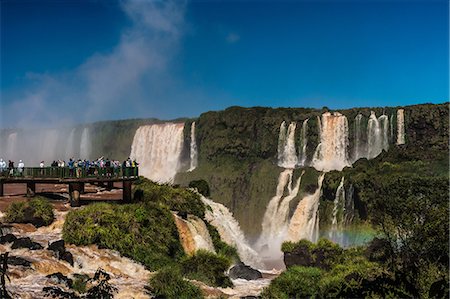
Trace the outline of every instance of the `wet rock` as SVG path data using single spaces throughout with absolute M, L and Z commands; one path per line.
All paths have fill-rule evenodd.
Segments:
M 255 280 L 261 278 L 262 278 L 262 273 L 257 270 L 250 267 L 241 262 L 232 267 L 229 272 L 229 277 L 233 279 L 237 279 L 239 278 L 249 280 Z
M 56 273 L 50 274 L 46 276 L 46 277 L 51 279 L 54 283 L 67 285 L 66 286 L 69 288 L 72 288 L 73 283 L 72 279 L 69 278 L 63 275 L 62 273 L 58 272 Z
M 38 243 L 31 241 L 32 240 L 28 237 L 23 237 L 25 238 L 19 238 L 14 241 L 11 247 L 13 249 L 23 248 L 27 248 L 31 250 L 38 250 L 43 249 L 43 246 L 42 246 Z
M 0 236 L 0 244 L 11 243 L 13 242 L 18 238 L 12 234 L 8 234 Z
M 44 287 L 43 290 L 43 292 L 47 295 L 44 297 L 49 298 L 54 298 L 73 299 L 77 299 L 81 298 L 78 296 L 73 292 L 67 292 L 58 287 Z
M 74 262 L 72 253 L 68 252 L 69 251 L 65 251 L 59 255 L 59 259 L 67 262 L 72 266 L 74 265 Z
M 23 258 L 14 256 L 8 256 L 8 259 L 7 264 L 10 265 L 15 266 L 19 266 L 30 267 L 32 263 L 29 261 Z
M 65 244 L 64 240 L 59 240 L 52 243 L 50 243 L 47 249 L 58 253 L 60 254 L 65 252 Z
M 179 211 L 178 214 L 178 216 L 185 220 L 187 220 L 188 214 L 186 211 Z

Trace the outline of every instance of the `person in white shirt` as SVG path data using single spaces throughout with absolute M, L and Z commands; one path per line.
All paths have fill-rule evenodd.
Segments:
M 23 173 L 24 168 L 25 166 L 23 161 L 21 160 L 19 160 L 18 167 L 19 174 L 22 175 Z

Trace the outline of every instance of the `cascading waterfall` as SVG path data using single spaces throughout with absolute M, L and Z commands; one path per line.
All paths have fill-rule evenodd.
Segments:
M 322 115 L 320 134 L 320 142 L 316 149 L 313 160 L 313 167 L 321 171 L 340 170 L 349 165 L 347 149 L 349 144 L 348 139 L 348 122 L 345 116 L 337 112 L 333 114 L 327 112 Z
M 393 143 L 394 141 L 394 116 L 395 115 L 391 114 L 390 119 L 390 142 Z
M 58 143 L 58 130 L 47 130 L 42 133 L 42 136 L 41 149 L 39 157 L 48 165 L 54 160 L 56 160 L 57 155 Z
M 179 169 L 180 165 L 180 158 L 183 146 L 183 137 L 184 123 L 165 123 L 163 124 L 157 124 L 142 126 L 137 129 L 132 144 L 130 157 L 139 163 L 140 170 L 140 174 L 156 182 L 167 182 L 171 183 Z
M 256 268 L 262 268 L 262 263 L 255 250 L 252 249 L 246 240 L 244 235 L 238 223 L 235 219 L 230 211 L 223 205 L 201 196 L 201 199 L 203 203 L 211 208 L 212 210 L 206 209 L 205 218 L 208 222 L 216 228 L 222 240 L 226 243 L 237 248 L 240 259 L 246 264 Z
M 381 146 L 383 150 L 388 151 L 389 147 L 389 120 L 388 116 L 383 114 L 378 119 L 380 125 L 381 133 Z
M 190 144 L 190 166 L 189 171 L 191 171 L 195 169 L 197 167 L 198 163 L 198 157 L 196 140 L 195 135 L 195 127 L 196 123 L 194 121 L 191 125 L 191 134 L 190 139 L 191 137 Z
M 197 217 L 189 214 L 186 220 L 174 214 L 175 219 L 175 223 L 177 227 L 182 245 L 184 250 L 188 254 L 194 254 L 196 251 L 201 249 L 213 252 L 215 252 L 214 246 L 208 230 L 205 224 L 201 219 Z
M 372 111 L 370 116 L 369 118 L 367 130 L 368 142 L 368 151 L 367 155 L 368 159 L 372 159 L 379 155 L 380 154 L 382 149 L 381 130 L 379 122 L 375 114 L 376 113 Z
M 344 222 L 344 216 L 346 212 L 345 209 L 346 200 L 345 195 L 344 180 L 343 176 L 336 191 L 333 210 L 332 215 L 332 225 L 330 234 L 329 238 L 336 243 L 340 243 L 342 239 L 342 235 L 339 230 L 341 229 Z
M 258 244 L 261 249 L 262 254 L 267 255 L 267 253 L 271 258 L 282 257 L 281 244 L 285 239 L 289 221 L 288 217 L 289 215 L 289 203 L 297 196 L 304 171 L 302 173 L 293 186 L 293 169 L 286 169 L 280 173 L 275 196 L 270 200 L 265 213 L 262 224 L 262 232 Z M 283 196 L 287 187 L 288 192 L 287 196 Z
M 80 147 L 80 158 L 83 159 L 88 159 L 90 158 L 91 150 L 91 144 L 90 131 L 88 127 L 84 128 L 81 136 Z
M 397 145 L 400 145 L 405 144 L 405 136 L 404 117 L 404 109 L 398 109 L 397 112 Z
M 317 241 L 319 229 L 319 221 L 318 210 L 320 197 L 321 195 L 323 179 L 324 179 L 325 173 L 322 173 L 318 179 L 318 187 L 314 193 L 306 196 L 301 200 L 297 206 L 295 211 L 290 221 L 287 238 L 290 241 L 296 242 L 301 239 L 305 239 L 309 240 L 313 242 Z
M 10 134 L 9 133 L 8 137 L 6 149 L 6 155 L 5 159 L 15 159 L 15 155 L 17 148 L 17 133 L 15 132 Z
M 365 147 L 363 141 L 363 131 L 362 126 L 363 116 L 362 114 L 358 114 L 355 118 L 354 129 L 354 144 L 355 142 L 354 148 L 353 161 L 356 161 L 361 158 L 366 156 L 365 152 Z
M 307 158 L 307 152 L 306 154 L 308 139 L 307 140 L 308 125 L 308 119 L 307 119 L 302 122 L 301 136 L 301 145 L 300 150 L 299 165 L 301 166 L 305 166 Z
M 286 168 L 293 168 L 297 165 L 298 159 L 296 152 L 295 143 L 295 135 L 296 123 L 292 122 L 288 127 L 286 132 L 286 126 L 284 120 L 280 127 L 279 139 L 278 150 L 278 166 Z
M 354 193 L 354 189 L 353 184 L 350 184 L 349 188 L 348 189 L 348 193 L 346 197 L 345 204 L 344 225 L 348 225 L 352 223 L 354 216 L 354 201 L 353 197 Z

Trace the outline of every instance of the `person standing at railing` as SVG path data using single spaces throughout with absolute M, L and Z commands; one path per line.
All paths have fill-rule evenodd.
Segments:
M 18 169 L 19 175 L 22 176 L 23 176 L 23 171 L 25 166 L 23 161 L 21 160 L 19 160 Z
M 41 170 L 40 171 L 41 176 L 44 176 L 45 172 L 44 168 L 45 166 L 45 165 L 44 161 L 41 161 L 39 167 L 40 165 Z
M 6 161 L 4 161 L 4 160 L 0 158 L 0 174 L 3 175 L 6 170 Z
M 72 158 L 70 158 L 68 163 L 69 171 L 69 176 L 72 177 L 74 176 L 74 160 L 73 162 Z
M 10 160 L 9 159 L 8 166 L 9 175 L 12 176 L 14 175 L 14 162 Z

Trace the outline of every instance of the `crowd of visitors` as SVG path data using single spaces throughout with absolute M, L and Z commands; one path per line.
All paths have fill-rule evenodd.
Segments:
M 38 174 L 43 176 L 80 177 L 92 176 L 103 177 L 136 176 L 138 175 L 137 170 L 138 164 L 136 161 L 129 158 L 122 162 L 116 160 L 112 160 L 102 157 L 92 161 L 85 159 L 80 159 L 70 158 L 68 162 L 64 160 L 54 160 L 49 167 L 45 167 L 45 161 L 41 161 L 38 169 L 32 168 L 32 172 L 38 170 Z M 8 164 L 0 157 L 0 176 L 24 176 L 25 163 L 20 159 L 16 168 L 14 164 L 14 161 L 8 160 Z

